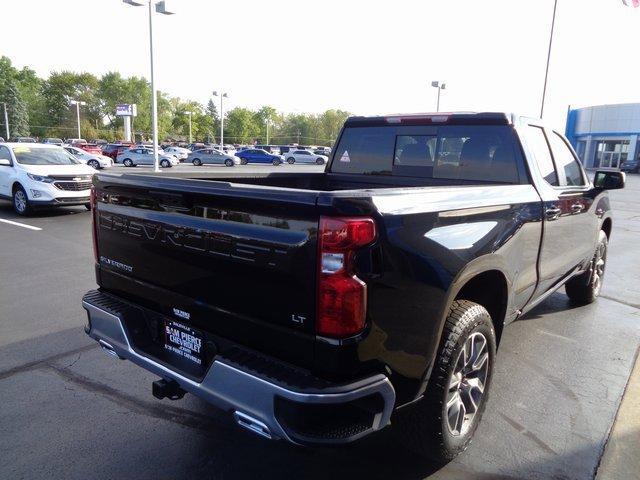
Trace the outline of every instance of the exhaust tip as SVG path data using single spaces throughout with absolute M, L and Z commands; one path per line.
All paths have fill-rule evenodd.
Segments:
M 273 437 L 271 433 L 269 428 L 262 422 L 248 415 L 238 411 L 234 411 L 233 415 L 235 420 L 238 425 L 258 435 L 271 440 Z

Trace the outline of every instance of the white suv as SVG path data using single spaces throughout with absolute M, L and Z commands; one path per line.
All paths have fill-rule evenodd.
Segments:
M 94 169 L 75 158 L 62 148 L 57 146 L 41 144 L 3 143 L 0 147 L 0 198 L 12 199 L 14 210 L 20 215 L 27 215 L 37 206 L 59 206 L 82 205 L 90 209 L 90 191 Z

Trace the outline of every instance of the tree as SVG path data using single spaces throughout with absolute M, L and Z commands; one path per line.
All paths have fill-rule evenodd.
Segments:
M 227 112 L 225 123 L 225 137 L 234 142 L 245 143 L 251 143 L 261 135 L 262 127 L 256 117 L 255 113 L 246 108 L 237 107 Z
M 7 108 L 11 137 L 22 136 L 27 136 L 30 134 L 29 129 L 29 120 L 27 108 L 23 101 L 15 81 L 12 77 L 3 79 L 2 91 L 0 91 L 0 102 L 5 102 Z

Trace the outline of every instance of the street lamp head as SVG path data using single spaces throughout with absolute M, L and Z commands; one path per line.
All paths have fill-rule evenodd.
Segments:
M 439 81 L 432 81 L 431 84 L 432 87 L 439 88 L 439 85 L 440 87 Z
M 440 87 L 442 90 L 446 89 L 446 84 L 444 83 L 442 83 Z
M 133 6 L 143 6 L 144 4 L 143 2 L 135 0 L 123 0 L 123 3 Z
M 167 10 L 166 2 L 167 1 L 163 0 L 158 2 L 155 5 L 156 12 L 165 15 L 172 15 L 176 13 L 171 11 Z

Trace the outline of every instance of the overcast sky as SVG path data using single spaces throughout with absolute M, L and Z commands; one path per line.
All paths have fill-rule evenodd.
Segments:
M 441 110 L 506 110 L 536 116 L 539 112 L 553 0 L 204 0 L 167 0 L 167 4 L 176 16 L 155 15 L 156 86 L 169 94 L 206 103 L 213 89 L 229 92 L 229 106 L 257 107 L 268 104 L 282 111 L 319 112 L 329 108 L 340 108 L 359 114 L 435 111 L 436 90 L 430 86 L 431 80 L 444 80 L 448 84 L 441 101 Z M 118 0 L 3 0 L 0 54 L 9 56 L 17 67 L 29 66 L 42 76 L 58 70 L 88 71 L 97 75 L 116 69 L 123 75 L 149 76 L 148 13 L 145 7 L 131 7 Z M 640 9 L 624 7 L 621 0 L 559 0 L 545 118 L 562 129 L 567 106 L 640 101 L 640 70 L 638 50 L 640 43 Z

